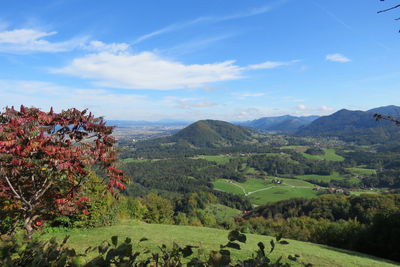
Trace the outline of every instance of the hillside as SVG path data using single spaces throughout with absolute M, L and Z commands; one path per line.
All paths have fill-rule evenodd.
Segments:
M 140 244 L 141 247 L 148 247 L 155 251 L 162 243 L 171 246 L 174 241 L 181 245 L 196 245 L 208 250 L 215 250 L 219 249 L 219 245 L 227 242 L 228 231 L 201 227 L 149 224 L 141 223 L 135 223 L 128 221 L 123 224 L 114 226 L 80 230 L 76 229 L 69 231 L 59 231 L 55 233 L 46 234 L 41 238 L 45 239 L 54 236 L 60 241 L 65 235 L 71 235 L 68 244 L 80 251 L 84 251 L 87 247 L 99 244 L 104 240 L 108 240 L 112 235 L 118 235 L 122 240 L 127 236 L 131 237 L 135 243 L 144 236 L 150 240 Z M 278 245 L 276 250 L 271 255 L 273 259 L 277 259 L 281 255 L 286 258 L 290 254 L 296 254 L 301 255 L 301 260 L 307 263 L 311 263 L 316 266 L 397 266 L 394 262 L 359 253 L 311 243 L 289 240 L 289 245 Z M 250 256 L 257 249 L 257 243 L 261 241 L 269 248 L 269 243 L 272 237 L 258 235 L 248 234 L 246 243 L 240 251 L 232 250 L 232 254 L 235 259 L 238 259 Z
M 265 117 L 251 121 L 243 122 L 237 124 L 254 129 L 268 131 L 275 131 L 279 132 L 290 133 L 294 132 L 300 128 L 304 126 L 309 124 L 320 116 L 302 116 L 298 117 L 294 116 L 286 115 L 285 116 L 269 117 Z
M 400 107 L 392 106 L 382 107 L 365 111 L 353 111 L 345 109 L 340 110 L 328 116 L 324 116 L 317 119 L 308 125 L 297 131 L 297 135 L 304 136 L 338 137 L 346 141 L 352 141 L 364 143 L 379 143 L 399 137 L 399 129 L 392 123 L 385 121 L 376 121 L 373 115 L 377 113 L 388 115 L 395 115 L 400 114 Z

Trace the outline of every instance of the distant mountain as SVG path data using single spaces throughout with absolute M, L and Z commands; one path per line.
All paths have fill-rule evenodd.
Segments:
M 364 143 L 379 143 L 396 138 L 400 138 L 400 128 L 395 126 L 393 123 L 386 121 L 376 121 L 373 116 L 375 112 L 386 115 L 397 116 L 400 114 L 400 107 L 394 106 L 388 106 L 386 107 L 381 107 L 365 111 L 354 111 L 343 109 L 336 112 L 328 116 L 324 116 L 317 119 L 308 125 L 303 127 L 296 132 L 297 135 L 306 136 L 324 136 L 337 137 L 347 141 L 352 141 Z
M 268 117 L 264 117 L 256 120 L 239 123 L 236 124 L 240 125 L 254 129 L 268 131 L 274 131 L 288 133 L 292 133 L 296 131 L 302 127 L 309 124 L 320 116 L 302 116 L 298 117 L 289 115 L 284 116 Z

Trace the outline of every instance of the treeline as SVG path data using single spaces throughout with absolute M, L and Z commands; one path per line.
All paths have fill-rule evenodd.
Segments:
M 270 145 L 238 145 L 229 147 L 209 148 L 195 148 L 191 147 L 184 141 L 168 144 L 160 144 L 159 140 L 145 140 L 147 141 L 140 142 L 121 148 L 120 155 L 120 159 L 131 158 L 162 159 L 167 158 L 173 158 L 192 157 L 198 155 L 215 155 L 235 153 L 263 153 L 276 152 L 277 150 L 272 148 Z
M 266 205 L 257 208 L 237 221 L 241 230 L 260 234 L 269 235 L 281 234 L 285 237 L 310 242 L 318 243 L 346 249 L 354 250 L 394 260 L 400 261 L 400 252 L 397 248 L 400 235 L 400 194 L 363 194 L 349 197 L 332 195 L 319 197 L 314 199 L 294 199 Z
M 258 207 L 244 217 L 246 219 L 253 217 L 263 217 L 269 219 L 285 219 L 295 217 L 307 216 L 312 218 L 319 219 L 321 218 L 333 221 L 355 219 L 362 223 L 371 223 L 374 216 L 378 213 L 400 209 L 400 194 L 362 194 L 358 196 L 326 195 L 311 199 L 292 199 L 269 204 Z

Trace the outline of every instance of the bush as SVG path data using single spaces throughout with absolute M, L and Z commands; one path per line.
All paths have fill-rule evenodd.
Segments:
M 305 152 L 306 154 L 313 155 L 324 155 L 325 153 L 325 151 L 323 149 L 315 147 L 311 147 L 313 148 L 308 148 Z

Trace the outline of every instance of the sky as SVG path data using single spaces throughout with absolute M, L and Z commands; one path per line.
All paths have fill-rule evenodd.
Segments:
M 0 107 L 26 105 L 48 110 L 52 107 L 57 111 L 70 108 L 88 109 L 98 116 L 103 116 L 107 119 L 156 121 L 163 119 L 187 120 L 212 119 L 239 121 L 289 114 L 299 116 L 330 114 L 340 109 L 363 110 L 386 105 L 400 105 L 400 22 L 394 20 L 400 14 L 397 10 L 377 15 L 378 10 L 390 7 L 391 1 L 365 0 L 245 0 L 151 0 L 131 1 L 67 0 L 37 1 L 14 0 L 2 2 L 0 10 Z

